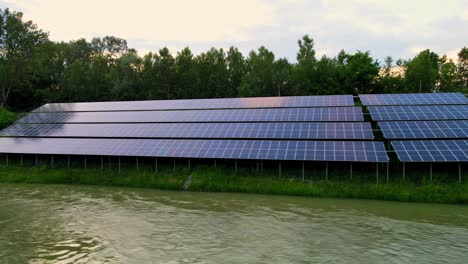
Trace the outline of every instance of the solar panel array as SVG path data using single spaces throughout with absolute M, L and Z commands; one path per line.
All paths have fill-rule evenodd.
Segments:
M 78 103 L 59 103 L 47 104 L 33 111 L 36 112 L 56 112 L 79 111 L 131 111 L 154 110 L 208 109 L 264 108 L 280 108 L 303 107 L 324 107 L 347 106 L 354 106 L 353 95 L 331 95 L 329 96 L 303 96 L 281 97 L 264 97 L 242 98 L 212 99 L 201 99 L 195 100 L 191 99 L 181 100 L 163 100 L 141 101 L 100 102 Z
M 406 94 L 371 94 L 359 95 L 361 102 L 366 106 L 379 105 L 447 105 L 468 104 L 468 99 L 461 93 L 410 93 Z
M 373 139 L 373 132 L 370 123 L 365 122 L 331 123 L 323 123 L 301 122 L 299 123 L 178 123 L 112 124 L 15 124 L 0 132 L 0 136 L 9 137 L 59 137 L 100 138 L 211 138 L 229 139 L 231 138 L 268 139 Z
M 187 158 L 243 159 L 322 161 L 383 162 L 387 162 L 388 160 L 384 146 L 382 142 L 342 141 L 284 141 L 262 140 L 191 140 L 149 139 L 92 139 L 58 138 L 15 139 L 9 138 L 0 138 L 0 152 L 7 153 L 86 155 L 125 156 L 156 157 Z
M 434 93 L 430 94 L 399 94 L 377 95 L 360 95 L 360 100 L 367 106 L 373 120 L 378 121 L 378 125 L 386 139 L 393 140 L 392 145 L 400 161 L 407 162 L 464 162 L 468 161 L 468 136 L 468 100 L 462 93 Z
M 237 159 L 295 160 L 384 162 L 388 161 L 383 142 L 373 142 L 373 133 L 370 123 L 364 121 L 362 108 L 354 107 L 353 96 L 345 96 L 321 96 L 221 99 L 87 103 L 57 104 L 47 104 L 15 122 L 13 125 L 0 132 L 0 153 L 91 155 L 196 158 Z

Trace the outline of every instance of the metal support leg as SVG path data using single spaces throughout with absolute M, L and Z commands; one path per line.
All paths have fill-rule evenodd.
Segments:
M 259 162 L 257 159 L 256 164 L 256 172 L 258 175 L 259 169 Z
M 353 166 L 351 165 L 353 165 L 351 161 L 350 166 L 350 180 L 352 180 L 353 176 Z
M 67 158 L 67 168 L 70 168 L 70 155 L 68 155 Z
M 263 176 L 263 160 L 261 160 L 260 163 L 260 176 Z
M 104 168 L 104 165 L 103 158 L 101 155 L 101 170 L 105 169 Z
M 188 168 L 190 171 L 191 167 L 191 159 L 189 159 L 188 162 Z
M 237 160 L 235 160 L 235 170 L 237 173 Z
M 21 154 L 20 157 L 20 165 L 22 168 L 23 164 L 23 154 Z
M 376 183 L 379 184 L 379 174 L 378 163 L 376 163 Z
M 282 169 L 281 166 L 281 161 L 279 161 L 279 177 L 281 178 Z
M 406 176 L 405 163 L 403 163 L 403 181 L 405 181 Z
M 306 162 L 302 161 L 302 181 L 305 181 L 305 167 L 304 163 Z
M 432 183 L 433 177 L 432 174 L 433 176 L 432 169 L 432 163 L 430 163 L 430 180 Z
M 51 155 L 51 168 L 54 168 L 54 157 L 55 156 Z
M 326 162 L 326 181 L 328 181 L 328 162 Z
M 120 175 L 121 169 L 121 160 L 119 155 L 118 160 L 118 172 Z
M 88 157 L 84 156 L 84 168 L 87 169 L 87 158 Z
M 387 162 L 386 178 L 386 182 L 388 185 L 389 181 L 389 163 L 391 162 Z
M 8 154 L 6 154 L 6 166 L 10 165 L 9 164 L 9 161 Z
M 137 173 L 139 170 L 139 160 L 137 156 L 136 158 L 136 165 Z
M 38 166 L 38 156 L 36 153 L 36 161 L 35 164 L 37 168 Z
M 174 158 L 173 163 L 173 171 L 175 174 L 176 166 L 176 161 Z
M 218 167 L 217 166 L 217 162 L 215 158 L 214 163 L 214 168 Z
M 461 163 L 458 164 L 459 183 L 460 185 L 462 182 L 462 178 L 461 167 Z
M 159 159 L 155 158 L 155 171 L 157 174 L 158 170 L 158 160 Z

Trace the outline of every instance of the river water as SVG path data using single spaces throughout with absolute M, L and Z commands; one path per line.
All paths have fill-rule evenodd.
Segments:
M 416 204 L 356 200 L 319 199 L 278 196 L 214 193 L 171 192 L 152 190 L 102 187 L 38 185 L 10 185 L 0 184 L 0 263 L 338 263 L 468 263 L 468 206 Z

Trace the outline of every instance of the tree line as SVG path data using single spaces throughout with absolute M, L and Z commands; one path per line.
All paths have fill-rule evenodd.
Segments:
M 457 91 L 468 93 L 468 48 L 464 47 L 459 51 L 457 63 L 426 49 L 410 60 L 394 60 L 388 56 L 383 63 L 372 58 L 369 51 L 348 53 L 343 50 L 334 57 L 323 56 L 318 59 L 314 47 L 314 40 L 307 34 L 299 40 L 296 62 L 291 62 L 284 58 L 278 58 L 264 46 L 245 55 L 233 46 L 226 50 L 214 48 L 195 56 L 188 46 L 174 54 L 166 47 L 140 57 L 134 49 L 128 47 L 126 40 L 112 36 L 88 40 L 82 39 L 65 42 L 50 41 L 47 33 L 40 29 L 32 21 L 24 21 L 22 13 L 0 8 L 0 107 L 8 107 L 18 110 L 30 109 L 47 102 L 132 100 L 238 97 L 259 96 L 345 94 Z

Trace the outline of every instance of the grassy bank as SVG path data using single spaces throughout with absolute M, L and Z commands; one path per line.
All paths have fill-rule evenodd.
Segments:
M 156 173 L 147 170 L 123 169 L 120 174 L 113 170 L 107 169 L 103 170 L 97 169 L 72 169 L 58 168 L 52 169 L 45 167 L 38 168 L 11 166 L 0 166 L 0 182 L 9 183 L 74 184 L 118 186 L 165 189 L 165 190 L 181 190 L 188 174 L 192 173 L 193 179 L 189 191 L 230 192 L 269 194 L 336 198 L 350 198 L 416 202 L 455 203 L 468 204 L 468 184 L 446 183 L 414 183 L 392 182 L 388 184 L 381 184 L 346 181 L 309 181 L 303 182 L 299 179 L 279 178 L 265 172 L 263 176 L 247 171 L 241 171 L 236 172 L 228 168 L 216 168 L 203 166 L 190 171 L 186 168 L 179 168 L 174 172 L 170 166 L 162 168 Z

